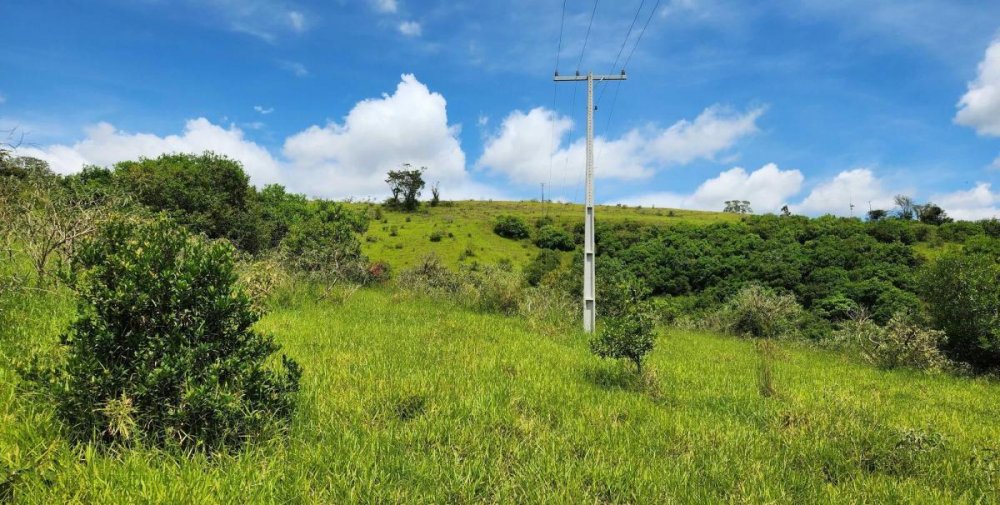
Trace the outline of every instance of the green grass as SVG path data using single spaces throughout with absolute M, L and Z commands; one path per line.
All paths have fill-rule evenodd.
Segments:
M 459 503 L 482 502 L 523 503 L 763 503 L 942 503 L 996 503 L 1000 494 L 1000 385 L 983 380 L 880 371 L 798 343 L 780 342 L 769 352 L 770 396 L 762 396 L 761 348 L 748 340 L 666 329 L 649 361 L 656 377 L 645 387 L 619 364 L 600 361 L 588 353 L 585 336 L 522 319 L 479 314 L 442 301 L 386 290 L 361 290 L 341 304 L 295 298 L 259 323 L 261 329 L 275 333 L 287 352 L 304 366 L 300 408 L 286 438 L 262 443 L 233 456 L 185 458 L 150 449 L 110 452 L 69 445 L 61 436 L 50 405 L 20 388 L 12 363 L 23 359 L 31 349 L 52 346 L 70 314 L 72 301 L 67 295 L 43 296 L 0 307 L 0 459 L 17 467 L 45 452 L 40 471 L 28 471 L 14 483 L 15 501 L 23 503 Z
M 522 217 L 533 229 L 535 220 L 544 215 L 552 217 L 556 222 L 570 227 L 583 221 L 583 209 L 582 205 L 551 203 L 544 206 L 538 202 L 506 202 L 458 201 L 434 207 L 424 204 L 418 212 L 408 213 L 382 210 L 382 220 L 372 219 L 366 236 L 362 239 L 363 251 L 370 259 L 386 261 L 394 268 L 404 269 L 415 265 L 433 251 L 446 265 L 454 266 L 476 262 L 483 264 L 493 264 L 501 260 L 509 260 L 515 265 L 524 265 L 537 254 L 538 248 L 529 240 L 516 241 L 502 238 L 493 233 L 494 220 L 500 214 L 512 214 Z M 647 223 L 661 223 L 667 225 L 674 223 L 706 224 L 724 220 L 739 220 L 735 214 L 683 210 L 606 206 L 598 206 L 595 210 L 595 220 L 611 223 L 629 220 Z M 430 235 L 435 231 L 440 231 L 445 235 L 440 242 L 431 242 Z M 371 216 L 375 207 L 368 204 L 350 204 L 356 208 L 368 208 Z

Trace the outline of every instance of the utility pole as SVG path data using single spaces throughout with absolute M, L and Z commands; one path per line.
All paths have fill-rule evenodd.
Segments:
M 553 80 L 557 82 L 573 81 L 587 81 L 587 130 L 586 149 L 585 216 L 584 269 L 583 298 L 583 322 L 584 332 L 593 333 L 595 329 L 596 315 L 595 251 L 594 238 L 594 190 L 593 186 L 594 170 L 593 141 L 593 87 L 594 81 L 617 81 L 626 80 L 624 69 L 620 75 L 594 75 L 591 71 L 585 76 L 581 76 L 578 71 L 575 76 L 560 76 L 557 71 Z
M 541 198 L 540 202 L 542 203 L 544 208 L 545 200 L 545 184 L 544 182 L 539 184 L 541 184 Z

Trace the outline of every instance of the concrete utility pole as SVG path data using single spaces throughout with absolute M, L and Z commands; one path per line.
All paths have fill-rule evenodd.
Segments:
M 587 81 L 587 128 L 586 151 L 585 226 L 584 261 L 583 306 L 583 322 L 584 332 L 593 333 L 595 328 L 596 314 L 596 303 L 594 225 L 594 190 L 593 186 L 594 170 L 593 143 L 593 87 L 594 81 L 617 81 L 626 80 L 624 69 L 620 75 L 595 75 L 590 72 L 585 76 L 581 76 L 578 71 L 575 76 L 560 76 L 557 71 L 553 79 L 557 82 L 574 81 Z

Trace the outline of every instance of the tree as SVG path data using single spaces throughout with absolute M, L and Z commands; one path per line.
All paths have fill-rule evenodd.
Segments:
M 426 168 L 412 169 L 409 163 L 403 165 L 404 169 L 400 170 L 389 171 L 388 176 L 385 182 L 390 185 L 392 196 L 387 203 L 392 207 L 401 209 L 407 211 L 415 211 L 419 205 L 419 199 L 421 192 L 425 185 L 422 175 Z
M 178 446 L 185 450 L 212 450 L 238 447 L 269 429 L 272 421 L 289 421 L 302 369 L 295 362 L 282 356 L 279 372 L 270 363 L 272 355 L 280 349 L 272 337 L 253 329 L 261 314 L 253 309 L 250 297 L 237 285 L 233 247 L 224 241 L 209 242 L 190 233 L 164 217 L 154 221 L 114 220 L 102 226 L 100 232 L 85 244 L 74 261 L 74 281 L 80 293 L 76 317 L 60 340 L 66 351 L 66 361 L 50 375 L 57 401 L 57 413 L 75 440 L 125 444 L 136 441 L 157 446 Z
M 512 215 L 501 215 L 496 218 L 494 226 L 494 233 L 502 237 L 517 240 L 529 237 L 529 232 L 527 224 L 521 217 Z
M 894 197 L 894 201 L 899 209 L 897 214 L 900 219 L 907 220 L 911 220 L 915 217 L 917 204 L 915 202 L 911 197 L 901 194 Z
M 781 216 L 785 217 L 789 217 L 792 215 L 788 205 L 784 205 L 781 209 Z
M 919 221 L 926 224 L 937 225 L 948 223 L 954 220 L 948 217 L 946 211 L 937 205 L 930 202 L 926 204 L 916 206 L 915 208 Z
M 431 191 L 432 193 L 432 198 L 430 204 L 433 208 L 440 204 L 440 195 L 439 182 L 437 182 L 432 185 Z
M 186 154 L 164 154 L 157 158 L 123 162 L 115 165 L 115 180 L 140 203 L 158 211 L 165 211 L 176 221 L 196 233 L 203 233 L 210 238 L 226 238 L 242 250 L 252 253 L 260 252 L 270 240 L 262 226 L 258 215 L 253 212 L 254 188 L 249 185 L 249 178 L 239 162 L 211 152 L 206 152 L 200 155 Z
M 655 327 L 646 298 L 650 292 L 642 280 L 634 276 L 622 273 L 610 281 L 612 285 L 603 304 L 607 316 L 604 327 L 589 342 L 591 352 L 602 358 L 625 359 L 633 363 L 638 374 L 642 375 L 645 356 L 654 349 L 656 337 Z
M 882 220 L 888 216 L 888 212 L 886 210 L 878 209 L 872 209 L 867 213 L 868 221 L 878 221 Z
M 729 213 L 744 214 L 752 214 L 753 212 L 749 201 L 743 200 L 731 200 L 725 202 L 725 206 L 723 212 Z

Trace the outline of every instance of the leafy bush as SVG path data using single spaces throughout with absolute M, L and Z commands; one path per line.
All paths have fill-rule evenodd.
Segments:
M 1000 265 L 995 258 L 982 254 L 949 253 L 941 257 L 923 271 L 920 280 L 920 289 L 933 323 L 947 334 L 948 340 L 944 348 L 951 358 L 966 362 L 981 369 L 1000 367 L 1000 275 Z
M 509 215 L 502 215 L 497 217 L 494 226 L 494 232 L 501 237 L 518 240 L 530 237 L 527 225 L 523 219 L 517 216 Z
M 398 279 L 399 284 L 406 289 L 417 292 L 432 294 L 456 294 L 462 286 L 459 276 L 444 266 L 437 255 L 431 254 L 424 257 L 420 264 L 415 267 L 401 273 Z
M 254 253 L 263 249 L 270 242 L 271 236 L 253 211 L 254 189 L 249 184 L 249 179 L 240 162 L 209 152 L 200 155 L 184 154 L 165 154 L 155 159 L 144 159 L 119 163 L 115 166 L 114 179 L 140 203 L 158 211 L 165 211 L 173 218 L 196 233 L 203 233 L 212 238 L 227 238 L 243 250 Z
M 524 298 L 524 289 L 521 277 L 510 269 L 499 266 L 486 266 L 477 271 L 467 270 L 465 273 L 467 281 L 463 295 L 463 301 L 483 311 L 511 315 L 517 314 Z
M 613 317 L 606 318 L 604 326 L 590 341 L 590 349 L 596 355 L 603 358 L 626 359 L 634 364 L 638 373 L 642 375 L 642 369 L 645 356 L 654 349 L 656 337 L 652 320 L 647 314 L 639 312 L 629 316 Z
M 531 262 L 525 267 L 524 271 L 526 282 L 532 286 L 538 286 L 546 275 L 556 270 L 561 266 L 562 258 L 558 252 L 550 250 L 541 250 Z
M 654 321 L 649 304 L 645 301 L 648 291 L 641 279 L 627 275 L 608 280 L 611 288 L 605 291 L 606 296 L 601 298 L 602 309 L 607 316 L 603 328 L 589 341 L 591 350 L 596 355 L 603 358 L 625 359 L 635 364 L 637 372 L 641 375 L 644 357 L 653 350 L 656 338 Z
M 445 236 L 444 232 L 443 232 L 439 230 L 434 230 L 429 236 L 429 240 L 432 242 L 440 242 L 443 238 Z
M 132 441 L 200 450 L 235 448 L 266 430 L 273 422 L 290 420 L 301 371 L 296 363 L 282 355 L 282 372 L 270 371 L 267 362 L 279 348 L 272 337 L 251 329 L 259 317 L 249 296 L 238 287 L 232 247 L 222 242 L 211 243 L 193 237 L 173 223 L 163 219 L 153 222 L 113 221 L 83 247 L 74 262 L 74 281 L 79 290 L 77 316 L 61 339 L 68 358 L 55 374 L 57 411 L 74 440 L 128 443 Z
M 867 361 L 882 368 L 890 369 L 902 367 L 910 367 L 923 370 L 934 371 L 942 370 L 948 366 L 948 361 L 939 348 L 946 340 L 944 332 L 927 328 L 916 322 L 912 315 L 902 312 L 893 316 L 885 327 L 881 327 L 862 314 L 844 322 L 834 335 L 834 340 L 844 346 L 855 350 Z
M 280 252 L 286 263 L 294 270 L 323 277 L 335 277 L 361 282 L 365 277 L 364 272 L 367 262 L 361 252 L 358 234 L 367 230 L 367 219 L 363 214 L 352 211 L 339 204 L 330 202 L 319 202 L 318 207 L 308 218 L 294 224 L 281 242 Z
M 572 235 L 564 229 L 551 225 L 545 225 L 538 230 L 535 239 L 535 243 L 539 248 L 566 251 L 571 251 L 575 249 L 575 244 Z
M 771 338 L 791 336 L 797 332 L 797 326 L 803 310 L 792 295 L 778 294 L 772 290 L 752 283 L 739 291 L 723 307 L 721 315 L 726 330 L 737 335 L 764 338 Z

